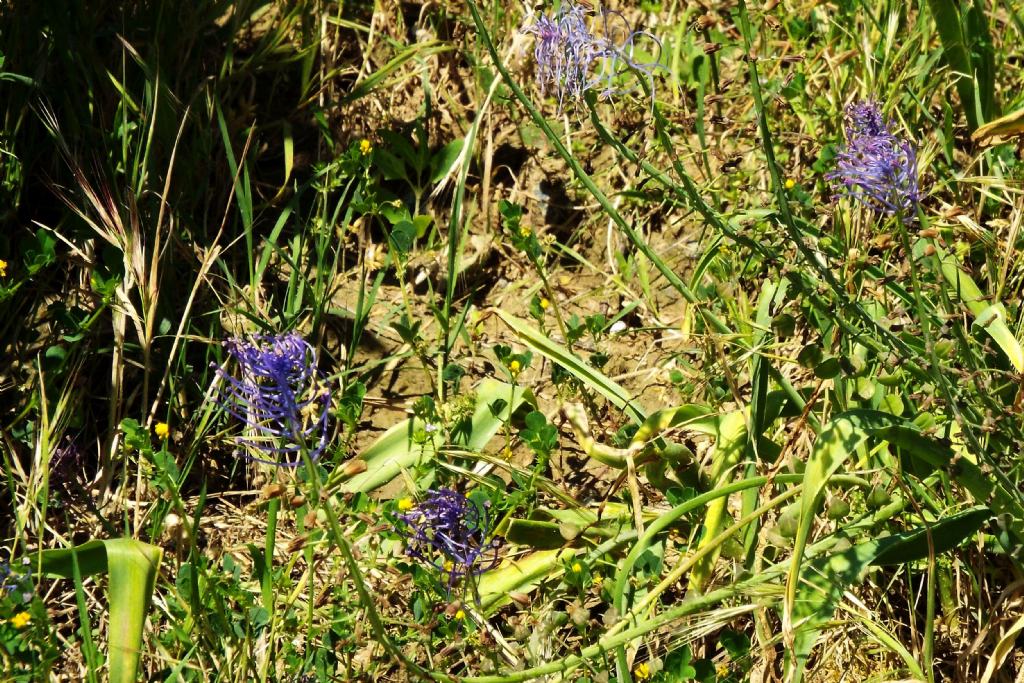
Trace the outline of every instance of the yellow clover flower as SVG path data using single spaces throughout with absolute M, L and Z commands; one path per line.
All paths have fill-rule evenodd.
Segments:
M 29 613 L 24 611 L 17 614 L 10 619 L 9 623 L 17 629 L 22 629 L 30 622 L 31 618 Z
M 170 430 L 169 425 L 165 422 L 158 422 L 154 427 L 154 432 L 158 438 L 162 439 L 166 439 L 170 434 Z

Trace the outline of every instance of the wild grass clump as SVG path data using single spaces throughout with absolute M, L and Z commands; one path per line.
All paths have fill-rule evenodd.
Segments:
M 0 453 L 4 457 L 3 550 L 0 556 L 0 664 L 3 680 L 371 681 L 648 681 L 1017 680 L 1024 537 L 1024 388 L 1021 157 L 1023 5 L 1006 3 L 680 3 L 343 3 L 225 0 L 193 6 L 146 2 L 6 3 L 0 13 Z

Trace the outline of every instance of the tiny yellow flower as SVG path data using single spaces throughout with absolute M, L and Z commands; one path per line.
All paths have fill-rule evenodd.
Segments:
M 455 620 L 460 620 L 465 619 L 466 615 L 463 609 L 459 608 L 456 612 L 454 616 Z
M 571 568 L 574 573 L 581 573 L 583 568 L 582 569 L 582 565 L 578 562 L 577 562 L 573 564 Z
M 444 571 L 449 572 L 451 572 L 454 566 L 452 561 L 448 560 L 443 563 L 443 567 Z
M 603 583 L 604 577 L 600 574 L 594 574 L 592 577 L 592 581 L 595 586 L 599 586 Z
M 651 673 L 649 663 L 645 662 L 640 664 L 635 668 L 634 673 L 635 677 L 639 680 L 645 680 L 651 677 Z
M 6 277 L 8 263 L 4 260 L 0 259 L 0 277 Z
M 785 181 L 785 188 L 788 189 L 793 189 L 796 185 L 796 183 L 794 179 L 790 178 Z
M 166 439 L 170 434 L 170 430 L 169 425 L 165 422 L 158 422 L 154 427 L 154 432 L 158 438 L 162 439 Z
M 512 360 L 508 366 L 510 371 L 513 375 L 517 375 L 521 369 L 521 363 L 517 360 Z
M 400 511 L 406 511 L 411 510 L 414 506 L 414 501 L 410 498 L 406 497 L 399 500 L 397 506 Z
M 28 624 L 31 618 L 28 612 L 20 612 L 10 619 L 9 623 L 17 629 L 22 629 Z
M 524 238 L 529 237 L 531 233 L 530 227 L 525 226 L 521 226 L 519 232 L 520 236 Z
M 550 307 L 551 303 L 547 298 L 541 298 L 539 302 L 541 309 L 546 310 Z
M 359 145 L 360 153 L 364 156 L 368 155 L 372 151 L 373 147 L 371 142 L 367 139 L 363 139 Z

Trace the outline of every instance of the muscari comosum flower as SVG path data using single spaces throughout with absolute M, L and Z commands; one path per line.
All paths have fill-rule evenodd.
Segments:
M 522 30 L 535 36 L 534 54 L 537 80 L 543 95 L 552 90 L 557 96 L 560 112 L 568 101 L 579 105 L 588 90 L 597 90 L 604 99 L 635 90 L 637 86 L 624 88 L 617 85 L 616 79 L 632 70 L 647 82 L 653 102 L 654 92 L 654 71 L 660 67 L 661 43 L 657 38 L 645 31 L 634 31 L 624 17 L 617 12 L 605 10 L 601 16 L 600 29 L 596 34 L 588 24 L 586 10 L 581 6 L 566 0 L 555 14 L 539 16 L 535 23 Z M 644 39 L 650 40 L 655 48 L 654 58 L 650 61 L 641 61 L 636 55 L 638 43 Z
M 246 341 L 237 339 L 224 342 L 228 353 L 238 366 L 239 377 L 232 376 L 224 366 L 217 368 L 217 378 L 224 383 L 217 400 L 223 408 L 246 426 L 246 435 L 238 438 L 238 444 L 265 457 L 246 454 L 252 460 L 267 464 L 292 467 L 301 466 L 303 449 L 313 461 L 323 452 L 328 440 L 330 398 L 329 389 L 318 370 L 315 350 L 295 332 L 281 335 L 257 335 Z
M 406 554 L 447 574 L 449 590 L 464 576 L 478 574 L 496 565 L 498 561 L 496 540 L 489 540 L 490 522 L 486 507 L 456 491 L 448 489 L 428 490 L 425 497 L 408 512 L 397 517 L 402 524 L 401 532 L 406 536 Z
M 920 200 L 916 161 L 916 150 L 911 142 L 891 131 L 891 124 L 884 119 L 876 103 L 868 101 L 850 105 L 846 110 L 846 142 L 837 154 L 836 170 L 828 174 L 827 178 L 833 182 L 837 197 L 845 195 L 875 211 L 890 215 L 899 215 L 906 223 L 915 220 L 917 204 Z

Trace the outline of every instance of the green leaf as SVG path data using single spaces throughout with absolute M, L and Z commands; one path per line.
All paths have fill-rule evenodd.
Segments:
M 407 174 L 405 166 L 399 158 L 387 150 L 380 148 L 375 148 L 372 153 L 373 155 L 373 165 L 378 169 L 385 180 L 408 180 Z
M 717 421 L 710 479 L 712 490 L 726 485 L 733 476 L 737 465 L 740 461 L 747 445 L 747 411 L 735 411 L 721 416 Z M 724 528 L 727 515 L 728 497 L 720 497 L 709 503 L 706 510 L 701 540 L 697 547 L 698 552 L 713 541 Z M 692 569 L 689 576 L 689 584 L 690 590 L 701 592 L 710 578 L 721 548 L 716 549 L 702 558 Z
M 803 577 L 802 565 L 804 552 L 818 505 L 821 500 L 830 477 L 838 471 L 853 452 L 871 436 L 868 427 L 885 427 L 896 423 L 897 419 L 884 413 L 873 411 L 850 411 L 836 416 L 823 430 L 815 441 L 805 469 L 800 504 L 800 516 L 794 546 L 791 566 L 787 580 L 784 616 L 784 628 L 792 628 L 798 617 L 796 606 L 799 586 Z
M 942 519 L 928 527 L 922 527 L 891 537 L 897 540 L 884 548 L 871 563 L 875 565 L 886 565 L 903 564 L 929 557 L 929 533 L 931 537 L 933 552 L 937 555 L 952 549 L 971 536 L 993 515 L 988 506 L 977 506 Z
M 792 651 L 786 650 L 787 681 L 799 683 L 802 679 L 806 661 L 820 633 L 821 627 L 830 620 L 846 588 L 860 582 L 863 574 L 880 552 L 880 544 L 890 539 L 872 541 L 851 547 L 844 551 L 815 559 L 800 574 L 801 579 L 792 607 L 792 622 L 794 626 L 794 645 Z
M 391 241 L 397 251 L 401 254 L 407 254 L 411 249 L 414 243 L 416 236 L 416 229 L 414 225 L 411 221 L 404 220 L 397 223 L 392 230 L 391 235 Z
M 369 492 L 391 481 L 403 471 L 427 463 L 435 457 L 441 439 L 438 431 L 429 432 L 420 443 L 413 437 L 424 432 L 425 424 L 417 418 L 413 417 L 399 423 L 388 430 L 358 457 L 367 464 L 366 470 L 341 484 L 341 490 L 348 492 Z M 501 427 L 524 403 L 534 404 L 535 400 L 530 392 L 523 388 L 488 378 L 482 381 L 476 390 L 476 403 L 470 426 L 469 436 L 464 446 L 469 450 L 481 451 Z M 505 402 L 501 410 L 494 414 L 489 406 L 499 399 Z M 328 486 L 338 482 L 329 479 Z M 334 471 L 341 474 L 342 467 Z
M 555 342 L 538 330 L 500 309 L 494 309 L 498 316 L 530 349 L 546 357 L 563 368 L 579 380 L 599 393 L 625 412 L 633 421 L 642 422 L 646 416 L 642 410 L 632 399 L 631 394 L 618 384 L 576 356 L 565 347 Z
M 543 579 L 561 573 L 564 560 L 574 555 L 576 551 L 571 549 L 562 550 L 541 550 L 522 557 L 506 560 L 498 567 L 485 573 L 479 578 L 478 587 L 481 605 L 485 611 L 491 612 L 510 601 L 508 594 L 512 592 L 529 592 Z
M 462 151 L 465 143 L 465 139 L 459 139 L 449 143 L 440 149 L 432 158 L 430 163 L 431 167 L 430 183 L 435 183 L 445 177 L 454 165 Z
M 108 680 L 114 683 L 132 683 L 137 680 L 138 667 L 143 645 L 143 626 L 147 614 L 162 556 L 162 549 L 130 538 L 95 540 L 72 549 L 43 550 L 40 571 L 45 574 L 62 578 L 73 578 L 76 554 L 81 577 L 105 573 L 109 574 L 108 589 L 109 630 L 108 635 Z
M 539 550 L 559 549 L 567 545 L 568 541 L 562 534 L 560 525 L 555 523 L 532 520 L 516 519 L 509 519 L 506 529 L 500 530 L 508 542 L 518 545 L 527 546 Z
M 834 554 L 815 559 L 804 568 L 792 611 L 793 623 L 795 627 L 793 652 L 786 652 L 787 667 L 790 675 L 787 680 L 798 682 L 802 679 L 803 669 L 824 624 L 832 619 L 844 591 L 860 582 L 867 569 L 874 565 L 900 564 L 925 558 L 929 555 L 927 532 L 923 527 L 910 531 L 863 543 Z M 929 527 L 936 555 L 952 548 L 975 533 L 992 514 L 986 507 L 978 506 L 944 518 Z M 924 678 L 920 671 L 913 671 L 914 674 Z
M 953 73 L 952 77 L 957 79 L 956 85 L 962 107 L 967 119 L 969 128 L 973 131 L 980 123 L 977 110 L 974 72 L 964 35 L 959 8 L 960 3 L 955 0 L 927 0 L 942 42 L 944 58 Z

